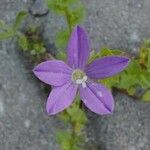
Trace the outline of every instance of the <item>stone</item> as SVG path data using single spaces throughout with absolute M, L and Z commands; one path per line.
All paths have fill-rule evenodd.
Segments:
M 90 36 L 92 50 L 94 50 L 98 51 L 103 47 L 108 47 L 112 49 L 119 49 L 123 51 L 127 51 L 133 53 L 138 53 L 139 51 L 139 47 L 143 40 L 149 38 L 150 36 L 150 1 L 148 0 L 131 0 L 133 1 L 127 0 L 92 0 L 94 1 L 86 0 L 82 0 L 83 3 L 86 9 L 87 14 L 86 15 L 85 21 L 82 25 L 86 28 Z M 57 34 L 58 30 L 61 30 L 66 27 L 66 24 L 63 17 L 60 14 L 60 16 L 53 13 L 49 13 L 45 21 L 45 31 L 44 35 L 48 42 L 49 41 L 54 42 L 55 40 L 55 35 Z M 53 31 L 50 35 L 48 31 Z
M 32 15 L 36 17 L 40 17 L 44 15 L 48 14 L 49 11 L 48 8 L 43 0 L 35 0 L 35 2 L 29 7 L 29 11 Z
M 55 134 L 58 128 L 56 127 L 60 127 L 57 117 L 51 117 L 47 116 L 45 109 L 45 105 L 48 94 L 45 93 L 43 87 L 35 77 L 33 76 L 32 71 L 33 65 L 28 62 L 22 55 L 21 50 L 17 49 L 15 41 L 12 39 L 4 41 L 0 41 L 0 62 L 1 60 L 0 69 L 0 150 L 48 150 L 46 149 L 55 150 L 59 150 L 58 145 L 55 140 Z M 8 23 L 12 23 L 18 11 L 27 10 L 29 2 L 27 4 L 21 1 L 16 0 L 10 1 L 0 0 L 0 15 L 1 19 L 3 19 Z
M 136 53 L 138 53 L 138 49 L 143 40 L 150 37 L 150 29 L 149 31 L 150 25 L 150 1 L 148 0 L 94 0 L 92 1 L 88 0 L 82 0 L 84 4 L 87 9 L 87 15 L 85 23 L 86 28 L 87 28 L 91 38 L 92 49 L 98 50 L 103 47 L 108 47 L 112 49 L 120 49 L 124 51 L 133 52 L 133 54 L 136 49 Z M 104 38 L 107 37 L 107 40 Z
M 89 126 L 87 133 L 91 132 L 90 133 L 89 138 L 94 136 L 94 139 L 89 142 L 93 141 L 93 143 L 91 143 L 91 147 L 88 149 L 92 148 L 92 145 L 97 145 L 95 149 L 91 149 L 94 150 L 145 150 L 149 150 L 150 148 L 150 142 L 149 144 L 150 136 L 150 114 L 149 116 L 150 108 L 150 104 L 141 102 L 128 97 L 125 95 L 118 93 L 114 96 L 116 103 L 115 109 L 113 114 L 112 115 L 104 116 L 100 116 L 96 115 L 93 113 L 89 112 L 89 119 L 88 128 Z
M 0 146 L 0 150 L 17 150 L 15 149 L 25 150 L 29 149 L 32 150 L 44 150 L 49 149 L 58 150 L 58 146 L 55 140 L 55 134 L 59 126 L 59 122 L 57 121 L 57 117 L 48 117 L 45 110 L 45 105 L 48 94 L 47 96 L 44 91 L 43 87 L 35 79 L 32 73 L 32 66 L 28 67 L 32 64 L 28 64 L 16 48 L 12 41 L 3 42 L 0 42 L 0 59 L 1 63 L 0 68 L 0 74 L 1 82 L 0 80 L 2 86 L 0 90 Z
M 13 39 L 6 42 L 0 42 L 0 92 L 0 150 L 48 150 L 58 150 L 59 148 L 55 140 L 55 134 L 57 129 L 61 127 L 61 123 L 57 120 L 57 116 L 53 117 L 47 117 L 45 110 L 45 105 L 48 94 L 44 91 L 42 83 L 35 79 L 31 71 L 33 67 L 22 55 L 17 49 Z M 140 43 L 145 39 L 150 37 L 150 0 L 135 0 L 131 1 L 119 0 L 82 0 L 87 10 L 87 16 L 84 25 L 90 36 L 92 49 L 98 50 L 104 46 L 131 52 L 135 51 L 137 54 Z M 89 123 L 88 123 L 87 128 L 86 149 L 93 150 L 150 150 L 150 114 L 149 116 L 150 109 L 149 104 L 132 99 L 120 93 L 115 93 L 114 97 L 116 104 L 115 110 L 113 114 L 109 116 L 98 116 L 88 110 Z M 52 13 L 45 15 L 41 12 L 41 17 L 31 17 L 31 21 L 36 18 L 44 30 L 43 35 L 47 45 L 49 44 L 55 48 L 54 43 L 56 33 L 67 26 L 63 17 Z M 13 21 L 17 12 L 23 10 L 27 11 L 29 6 L 33 6 L 39 2 L 28 0 L 6 0 L 0 0 L 0 18 L 9 23 Z M 40 11 L 37 4 L 37 8 L 32 10 Z

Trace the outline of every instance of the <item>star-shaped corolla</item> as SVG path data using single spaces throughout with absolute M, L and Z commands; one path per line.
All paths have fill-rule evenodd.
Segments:
M 72 34 L 68 44 L 67 54 L 67 61 L 66 63 L 60 60 L 50 60 L 43 62 L 36 66 L 33 70 L 34 74 L 42 81 L 48 84 L 54 86 L 47 100 L 46 109 L 49 115 L 53 115 L 58 113 L 62 111 L 68 107 L 72 104 L 78 92 L 79 92 L 81 99 L 87 108 L 88 107 L 92 112 L 103 115 L 112 113 L 114 108 L 114 102 L 113 97 L 111 93 L 104 85 L 94 82 L 97 79 L 101 79 L 109 77 L 114 75 L 124 70 L 127 66 L 129 62 L 129 59 L 125 57 L 115 56 L 110 56 L 101 58 L 96 60 L 89 64 L 87 64 L 90 53 L 90 49 L 89 40 L 87 34 L 83 28 L 79 26 L 76 26 Z

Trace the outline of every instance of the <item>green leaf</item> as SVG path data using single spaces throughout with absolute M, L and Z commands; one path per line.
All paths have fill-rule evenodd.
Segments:
M 64 5 L 61 1 L 57 0 L 45 0 L 49 9 L 59 14 L 65 13 L 64 12 L 64 10 L 66 6 L 65 7 L 65 3 Z
M 120 83 L 119 77 L 121 76 L 118 75 L 108 78 L 100 80 L 99 81 L 99 82 L 104 84 L 106 87 L 112 90 L 113 87 L 115 87 L 115 85 Z
M 141 87 L 145 89 L 148 88 L 150 88 L 150 72 L 144 70 L 143 72 L 143 69 L 139 75 L 139 79 L 138 82 Z
M 146 102 L 150 102 L 150 90 L 149 90 L 145 92 L 142 98 L 142 100 Z
M 99 55 L 99 57 L 102 57 L 112 55 L 121 55 L 123 52 L 119 50 L 113 49 L 115 50 L 112 50 L 106 47 L 105 47 L 101 49 Z
M 31 44 L 34 44 L 32 46 L 34 47 L 32 49 L 34 50 L 36 54 L 41 54 L 45 52 L 46 50 L 42 41 L 37 41 Z
M 17 36 L 18 34 L 18 43 L 21 48 L 25 51 L 28 50 L 28 41 L 27 37 L 23 34 L 19 32 L 18 32 Z
M 133 60 L 135 59 L 131 60 L 131 61 L 126 70 L 127 73 L 128 71 L 128 74 L 135 74 L 139 75 L 139 74 L 141 71 L 141 67 L 137 60 Z
M 65 49 L 66 46 L 69 39 L 69 31 L 68 30 L 65 30 L 61 31 L 57 33 L 55 41 L 56 47 Z
M 101 80 L 98 81 L 104 84 L 109 88 L 111 89 L 114 87 L 125 90 L 130 95 L 135 95 L 136 92 L 138 87 L 139 87 L 145 90 L 148 88 L 150 88 L 150 74 L 149 70 L 147 70 L 140 65 L 139 60 L 135 59 L 132 59 L 130 62 L 130 63 L 126 69 L 122 72 L 118 74 L 115 76 Z M 102 50 L 97 53 L 96 52 L 92 52 L 91 56 L 89 60 L 89 62 L 91 62 L 96 59 L 99 58 L 106 56 L 115 55 L 124 55 L 121 51 L 115 50 L 111 50 L 107 48 L 103 48 Z M 148 53 L 145 54 L 143 58 L 147 61 L 144 62 L 149 62 L 147 58 L 148 56 L 149 58 Z M 150 42 L 149 44 L 147 43 L 146 47 L 150 46 Z
M 77 9 L 71 10 L 69 11 L 70 17 L 70 22 L 72 27 L 73 27 L 78 24 L 82 22 L 84 20 L 85 14 L 85 10 L 83 5 L 82 7 L 81 3 L 79 6 L 81 6 L 76 8 Z
M 4 21 L 2 20 L 0 20 L 0 30 L 2 28 L 3 29 L 6 25 Z
M 13 25 L 14 30 L 15 30 L 20 27 L 21 24 L 28 15 L 28 13 L 24 11 L 22 11 L 18 13 L 16 17 L 16 19 Z
M 59 118 L 65 122 L 66 123 L 70 123 L 69 120 L 70 122 L 70 117 L 66 111 L 67 110 L 63 111 L 63 112 L 59 114 Z
M 66 53 L 62 51 L 58 51 L 56 54 L 56 59 L 63 60 L 65 61 L 66 59 Z
M 122 51 L 116 50 L 111 50 L 105 47 L 103 48 L 98 52 L 92 51 L 92 52 L 88 61 L 89 63 L 95 60 L 96 59 L 106 56 L 117 55 L 121 55 L 124 53 Z
M 82 144 L 83 140 L 83 137 L 80 135 L 75 134 L 75 135 L 71 132 L 72 130 L 65 131 L 59 130 L 56 134 L 56 139 L 59 144 L 60 144 L 61 150 L 82 150 L 81 145 L 84 145 Z
M 128 89 L 132 87 L 133 86 L 135 86 L 137 82 L 136 77 L 138 75 L 130 75 L 126 73 L 122 73 L 120 77 L 120 81 L 117 85 L 117 87 L 121 88 L 122 89 Z
M 15 37 L 15 33 L 14 32 L 11 28 L 6 31 L 0 33 L 0 40 L 5 40 L 13 37 L 14 35 Z
M 57 13 L 58 13 L 63 16 L 66 21 L 68 28 L 68 29 L 61 31 L 57 33 L 55 41 L 56 47 L 62 49 L 66 48 L 67 42 L 68 42 L 71 30 L 73 29 L 75 25 L 79 24 L 84 18 L 85 14 L 85 10 L 84 7 L 79 0 L 45 0 L 50 10 L 52 10 Z
M 134 95 L 136 92 L 136 88 L 135 87 L 131 87 L 127 89 L 127 91 L 129 94 L 130 95 Z
M 139 54 L 140 58 L 139 56 L 139 61 L 142 66 L 146 67 L 146 69 L 150 71 L 150 39 L 147 40 L 146 39 L 140 49 L 140 56 Z
M 150 71 L 150 48 L 148 52 L 148 56 L 147 67 L 148 71 Z
M 83 110 L 80 109 L 78 105 L 75 104 L 73 105 L 67 109 L 67 112 L 71 117 L 72 122 L 76 122 L 81 124 L 85 124 L 87 120 L 86 116 Z
M 71 147 L 70 142 L 72 139 L 71 133 L 66 131 L 58 131 L 56 134 L 56 139 L 57 141 L 60 145 L 62 150 L 70 150 Z
M 77 4 L 78 0 L 45 0 L 46 3 L 49 9 L 52 10 L 57 13 L 62 14 L 64 13 L 65 9 L 70 7 L 71 6 L 75 4 Z

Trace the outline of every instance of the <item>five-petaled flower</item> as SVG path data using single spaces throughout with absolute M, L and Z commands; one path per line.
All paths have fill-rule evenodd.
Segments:
M 129 59 L 125 57 L 115 56 L 109 56 L 98 59 L 89 64 L 87 64 L 88 59 L 90 54 L 90 47 L 88 38 L 87 34 L 82 27 L 76 26 L 73 32 L 69 41 L 67 52 L 68 53 L 67 60 L 67 64 L 60 60 L 50 60 L 43 62 L 36 66 L 33 70 L 34 74 L 42 81 L 53 86 L 53 88 L 47 100 L 46 109 L 49 115 L 53 115 L 58 113 L 62 111 L 71 105 L 76 96 L 77 92 L 79 92 L 81 99 L 87 108 L 96 113 L 101 115 L 108 114 L 112 113 L 114 108 L 114 101 L 111 93 L 104 85 L 94 82 L 95 79 L 101 79 L 109 77 L 114 75 L 120 72 L 126 68 L 129 62 Z

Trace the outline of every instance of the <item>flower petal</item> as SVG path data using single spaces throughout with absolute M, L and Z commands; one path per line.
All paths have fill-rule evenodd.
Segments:
M 74 69 L 78 68 L 83 69 L 85 65 L 87 62 L 89 56 L 90 50 L 89 42 L 87 33 L 86 33 L 82 27 L 78 26 L 76 26 L 72 34 L 71 33 L 71 37 L 68 44 L 68 57 L 67 62 L 71 68 L 72 67 Z
M 109 77 L 114 75 L 122 71 L 128 66 L 129 60 L 127 57 L 113 56 L 106 56 L 108 57 L 104 57 L 100 59 L 98 59 L 86 66 L 86 73 L 90 78 L 99 79 Z
M 67 82 L 65 85 L 58 87 L 54 87 L 48 98 L 47 104 L 46 107 L 47 112 L 49 115 L 53 115 L 58 113 L 62 111 L 66 108 L 70 106 L 72 103 L 76 95 L 77 89 L 77 85 L 76 85 L 71 82 Z
M 68 66 L 62 61 L 54 60 L 50 61 L 46 61 L 42 63 L 41 63 L 34 68 L 33 71 L 36 76 L 42 81 L 48 84 L 56 86 L 60 86 L 67 82 L 67 81 L 71 79 L 71 77 L 72 69 Z
M 80 87 L 80 95 L 82 100 L 87 107 L 92 111 L 98 114 L 104 115 L 107 114 L 111 114 L 113 112 L 114 106 L 114 101 L 111 93 L 106 87 L 101 84 L 99 84 L 89 81 L 91 82 L 88 82 L 86 87 L 84 88 Z

